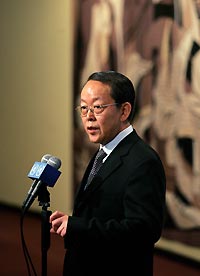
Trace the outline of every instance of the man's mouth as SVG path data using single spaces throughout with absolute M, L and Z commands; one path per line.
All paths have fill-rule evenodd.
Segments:
M 87 131 L 90 133 L 96 132 L 98 129 L 98 127 L 90 126 L 91 127 L 87 127 Z

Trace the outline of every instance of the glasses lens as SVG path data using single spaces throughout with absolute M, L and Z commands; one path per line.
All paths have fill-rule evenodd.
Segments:
M 83 116 L 87 115 L 88 109 L 86 107 L 82 107 L 81 109 L 81 113 Z
M 99 114 L 103 111 L 104 107 L 103 109 L 103 106 L 97 105 L 93 107 L 94 113 L 98 115 Z
M 87 106 L 80 106 L 79 109 L 81 115 L 84 116 L 86 115 L 88 110 Z

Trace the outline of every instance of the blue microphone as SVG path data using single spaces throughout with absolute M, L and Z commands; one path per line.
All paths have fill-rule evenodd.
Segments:
M 38 181 L 39 180 L 35 179 L 34 180 L 29 190 L 25 199 L 23 203 L 22 208 L 26 205 L 29 198 L 36 186 Z M 52 156 L 53 155 L 47 154 L 46 154 L 42 157 L 41 162 L 47 163 L 48 161 Z
M 35 162 L 27 176 L 33 180 L 34 180 L 32 186 L 29 191 L 26 199 L 23 204 L 22 209 L 25 211 L 30 208 L 31 205 L 35 199 L 41 186 L 43 185 L 47 186 L 52 187 L 54 186 L 61 173 L 61 172 L 57 170 L 59 169 L 61 165 L 61 160 L 56 157 L 55 157 L 48 154 L 44 156 L 43 157 L 41 161 L 42 162 Z
M 49 165 L 49 160 L 47 163 L 39 162 L 35 162 L 28 175 L 28 177 L 32 179 L 33 180 L 39 180 L 41 181 L 47 186 L 53 187 L 59 177 L 61 173 L 60 171 L 59 171 L 51 165 Z

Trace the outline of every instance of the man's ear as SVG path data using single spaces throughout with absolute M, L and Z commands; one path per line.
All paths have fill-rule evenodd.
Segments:
M 127 120 L 131 112 L 132 107 L 130 103 L 128 102 L 126 102 L 122 104 L 121 107 L 121 121 L 123 122 Z

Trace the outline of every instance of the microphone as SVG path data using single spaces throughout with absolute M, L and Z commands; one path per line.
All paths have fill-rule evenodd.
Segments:
M 37 178 L 36 180 L 35 178 L 29 190 L 25 199 L 23 203 L 22 208 L 25 208 L 23 207 L 27 204 L 27 200 L 28 201 L 31 194 L 35 188 L 38 182 Z M 47 163 L 48 161 L 52 156 L 53 155 L 47 154 L 46 154 L 42 157 L 41 162 Z
M 48 154 L 44 156 L 43 157 L 41 161 L 43 162 L 35 162 L 30 171 L 28 174 L 28 177 L 34 180 L 34 181 L 26 199 L 23 204 L 22 208 L 23 208 L 24 212 L 29 209 L 38 194 L 39 191 L 41 186 L 44 185 L 51 187 L 53 187 L 59 177 L 61 173 L 61 172 L 57 170 L 59 169 L 61 165 L 61 160 L 56 157 L 55 157 Z

